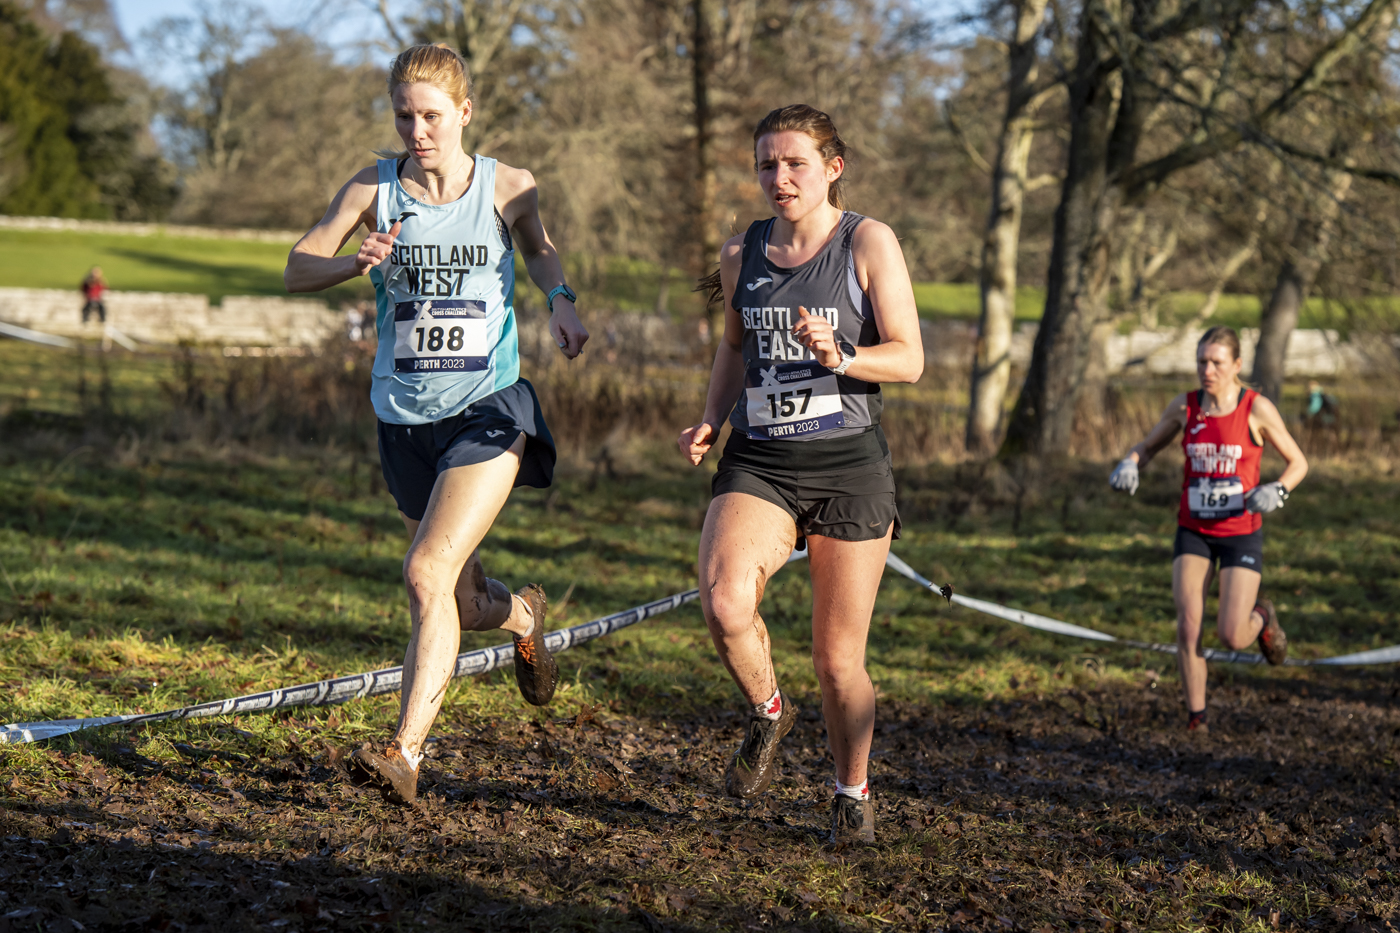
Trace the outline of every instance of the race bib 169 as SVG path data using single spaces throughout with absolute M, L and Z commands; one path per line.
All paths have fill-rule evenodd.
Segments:
M 1244 513 L 1244 490 L 1241 479 L 1237 476 L 1211 478 L 1199 478 L 1192 480 L 1187 490 L 1189 511 L 1193 518 L 1200 520 L 1215 520 L 1234 517 Z
M 395 309 L 395 372 L 403 373 L 487 371 L 489 352 L 485 302 L 478 300 L 446 299 L 421 299 L 396 303 Z
M 748 436 L 757 439 L 780 439 L 801 437 L 843 426 L 844 418 L 837 378 L 830 370 L 813 362 L 791 362 L 751 368 L 746 371 L 746 408 L 749 427 Z

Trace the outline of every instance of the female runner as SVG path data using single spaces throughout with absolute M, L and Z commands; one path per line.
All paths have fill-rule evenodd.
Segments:
M 453 673 L 462 630 L 506 629 L 514 636 L 516 681 L 526 701 L 543 706 L 553 697 L 558 668 L 544 646 L 545 596 L 540 586 L 529 584 L 513 595 L 504 584 L 486 577 L 477 550 L 514 485 L 545 487 L 551 483 L 556 453 L 532 386 L 519 377 L 518 342 L 513 307 L 515 246 L 520 245 L 531 279 L 548 295 L 550 332 L 566 357 L 576 358 L 589 336 L 578 320 L 558 256 L 540 220 L 536 186 L 529 172 L 465 153 L 460 138 L 472 115 L 469 76 L 461 56 L 444 46 L 419 45 L 395 58 L 388 81 L 397 130 L 408 151 L 360 171 L 337 194 L 325 216 L 291 251 L 284 276 L 288 291 L 316 291 L 368 273 L 376 290 L 379 343 L 371 377 L 383 473 L 412 540 L 403 563 L 412 627 L 405 658 L 398 729 L 381 752 L 359 749 L 351 759 L 363 778 L 380 785 L 390 799 L 409 804 L 416 796 L 420 752 Z M 361 223 L 370 231 L 355 256 L 335 255 Z
M 679 448 L 697 466 L 718 438 L 725 416 L 733 427 L 718 467 L 698 553 L 702 607 L 718 654 L 751 707 L 746 735 L 726 772 L 726 792 L 745 799 L 762 793 L 773 779 L 779 740 L 791 729 L 798 710 L 778 688 L 767 631 L 758 612 L 766 582 L 786 561 L 798 538 L 806 537 L 813 590 L 813 656 L 836 773 L 831 835 L 834 843 L 874 842 L 874 823 L 866 776 L 876 699 L 863 662 L 869 623 L 891 538 L 899 536 L 892 465 L 880 423 L 882 382 L 915 382 L 922 373 L 923 353 L 912 287 L 898 242 L 888 226 L 843 209 L 841 182 L 847 148 L 827 114 L 797 104 L 770 112 L 754 131 L 756 170 L 774 218 L 756 222 L 722 248 L 717 286 L 724 299 L 724 335 L 715 357 L 703 421 L 680 434 Z
M 1184 429 L 1185 471 L 1173 559 L 1173 594 L 1177 609 L 1177 646 L 1188 714 L 1187 730 L 1208 731 L 1206 708 L 1206 662 L 1202 652 L 1204 603 L 1218 562 L 1220 586 L 1217 630 L 1222 641 L 1237 651 L 1257 640 L 1268 663 L 1280 665 L 1287 656 L 1287 640 L 1270 599 L 1258 597 L 1263 566 L 1262 514 L 1279 509 L 1309 470 L 1306 460 L 1272 401 L 1240 383 L 1241 360 L 1238 336 L 1232 328 L 1217 325 L 1203 335 L 1196 350 L 1200 390 L 1178 395 L 1167 407 L 1159 423 L 1120 462 L 1109 479 L 1112 488 L 1134 494 L 1138 486 L 1140 468 Z M 1271 442 L 1287 464 L 1278 481 L 1260 484 L 1260 465 L 1265 440 Z

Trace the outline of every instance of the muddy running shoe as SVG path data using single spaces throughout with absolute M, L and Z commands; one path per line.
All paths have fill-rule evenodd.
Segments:
M 363 747 L 352 753 L 349 771 L 353 780 L 379 787 L 387 799 L 395 803 L 410 805 L 415 801 L 417 793 L 418 770 L 406 760 L 399 746 L 396 742 L 388 746 L 382 755 Z
M 537 706 L 547 705 L 553 697 L 559 676 L 557 663 L 545 646 L 545 622 L 547 603 L 544 590 L 538 584 L 529 584 L 519 590 L 516 595 L 524 601 L 532 613 L 535 624 L 530 636 L 524 639 L 514 638 L 514 665 L 517 684 L 523 697 L 530 703 Z
M 1261 597 L 1257 602 L 1254 610 L 1260 614 L 1265 623 L 1258 637 L 1258 643 L 1267 662 L 1276 666 L 1282 664 L 1287 656 L 1287 637 L 1277 620 L 1277 613 L 1271 601 Z
M 794 704 L 785 694 L 781 694 L 782 710 L 779 720 L 769 720 L 757 715 L 750 715 L 745 740 L 735 754 L 726 771 L 725 788 L 728 795 L 743 799 L 754 797 L 764 792 L 770 785 L 776 769 L 776 761 L 780 740 L 791 730 L 798 712 Z
M 846 794 L 836 794 L 833 801 L 830 843 L 838 846 L 871 845 L 875 843 L 873 805 L 872 799 L 858 800 Z

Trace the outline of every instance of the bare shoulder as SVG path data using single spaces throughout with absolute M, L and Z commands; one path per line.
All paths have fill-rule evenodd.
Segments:
M 857 225 L 852 241 L 853 248 L 858 250 L 864 247 L 892 245 L 898 245 L 898 239 L 891 227 L 886 223 L 867 217 Z
M 499 199 L 508 201 L 522 194 L 536 189 L 536 182 L 531 172 L 527 169 L 517 168 L 498 162 L 496 169 L 496 193 Z
M 724 265 L 738 263 L 742 255 L 744 235 L 736 235 L 725 242 L 721 248 L 720 254 L 721 264 Z
M 1272 423 L 1282 423 L 1282 417 L 1276 405 L 1269 399 L 1261 393 L 1254 398 L 1250 413 L 1254 417 L 1263 422 Z
M 377 197 L 378 183 L 378 173 L 377 166 L 371 165 L 360 170 L 345 184 L 335 198 L 328 216 L 332 214 L 342 214 L 347 212 L 362 214 L 373 211 Z
M 1182 392 L 1173 398 L 1167 405 L 1164 411 L 1164 419 L 1184 420 L 1188 409 L 1188 401 L 1190 392 Z

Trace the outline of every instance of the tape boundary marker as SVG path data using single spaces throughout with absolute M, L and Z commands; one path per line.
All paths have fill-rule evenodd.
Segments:
M 394 667 L 152 713 L 0 725 L 0 744 L 25 744 L 102 726 L 190 719 L 237 713 L 269 712 L 276 709 L 329 705 L 400 690 L 403 666 Z M 553 655 L 628 627 L 698 599 L 698 587 L 545 635 L 546 646 Z M 954 593 L 949 602 L 1040 631 L 1175 655 L 1177 646 L 1124 639 L 1055 619 Z M 505 644 L 458 654 L 453 678 L 490 672 L 514 660 L 514 644 Z M 1329 658 L 1285 660 L 1292 666 L 1325 666 L 1382 664 L 1400 661 L 1400 645 Z M 886 566 L 939 596 L 939 588 L 891 551 L 887 554 Z M 1205 648 L 1205 659 L 1227 663 L 1263 664 L 1262 654 Z M 793 551 L 786 563 L 806 558 L 807 551 Z
M 1145 642 L 1122 638 L 1051 618 L 954 593 L 949 602 L 1031 628 L 1073 637 L 1110 643 L 1125 647 L 1177 654 L 1177 645 Z M 1400 662 L 1400 644 L 1336 657 L 1312 659 L 1287 658 L 1284 663 L 1289 666 L 1341 666 L 1382 664 Z M 1228 663 L 1254 664 L 1265 663 L 1263 655 L 1252 652 L 1206 648 L 1203 653 L 1207 660 Z M 886 565 L 903 576 L 938 595 L 939 587 L 921 575 L 891 551 L 887 556 Z
M 22 744 L 50 739 L 82 730 L 120 724 L 135 725 L 159 721 L 182 720 L 239 713 L 269 712 L 278 709 L 336 704 L 398 691 L 402 685 L 402 665 L 395 667 L 356 674 L 158 712 L 0 725 L 0 744 Z M 545 635 L 545 645 L 552 655 L 594 640 L 699 599 L 698 587 Z M 488 673 L 514 661 L 514 643 L 508 643 L 458 654 L 452 678 Z M 793 551 L 786 563 L 806 558 L 807 551 Z

